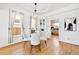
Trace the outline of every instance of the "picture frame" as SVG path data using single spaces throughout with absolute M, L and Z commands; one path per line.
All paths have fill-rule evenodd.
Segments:
M 69 18 L 65 18 L 64 21 L 64 30 L 67 31 L 77 31 L 77 18 L 76 17 L 73 17 Z

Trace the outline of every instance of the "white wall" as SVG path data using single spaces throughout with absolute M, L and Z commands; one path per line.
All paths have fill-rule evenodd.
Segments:
M 25 32 L 28 39 L 25 39 L 26 41 L 30 39 L 30 17 L 31 15 L 27 13 L 25 13 L 25 18 L 24 22 Z
M 3 46 L 8 43 L 8 25 L 9 13 L 7 10 L 0 10 L 0 47 Z
M 47 38 L 51 38 L 51 21 L 48 19 L 46 19 L 46 30 Z
M 59 9 L 63 12 L 56 11 L 59 12 L 55 14 L 51 14 L 51 17 L 47 18 L 52 20 L 55 19 L 59 20 L 59 40 L 65 42 L 73 44 L 79 45 L 79 6 L 78 8 L 79 5 L 75 5 L 77 6 L 72 6 L 68 8 L 64 11 L 63 9 Z M 77 17 L 77 31 L 64 31 L 64 19 L 67 18 L 71 18 L 72 17 Z
M 60 41 L 66 42 L 79 45 L 79 8 L 78 10 L 70 11 L 71 12 L 61 14 L 60 19 L 59 17 L 60 21 L 59 20 L 60 23 Z M 72 17 L 77 17 L 77 31 L 64 31 L 64 19 L 67 18 L 71 18 Z

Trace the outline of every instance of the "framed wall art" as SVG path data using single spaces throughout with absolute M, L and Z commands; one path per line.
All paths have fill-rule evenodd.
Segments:
M 76 31 L 77 29 L 77 18 L 75 17 L 70 17 L 72 18 L 68 18 L 64 19 L 64 30 L 67 31 Z

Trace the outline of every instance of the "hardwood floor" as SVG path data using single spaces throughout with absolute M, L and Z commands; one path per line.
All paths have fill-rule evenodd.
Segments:
M 74 45 L 62 42 L 59 42 L 58 40 L 58 36 L 53 35 L 50 40 L 49 38 L 47 41 L 47 47 L 44 41 L 41 41 L 40 48 L 41 48 L 41 52 L 39 49 L 39 46 L 35 46 L 33 47 L 31 53 L 30 51 L 31 47 L 30 42 L 22 42 L 12 45 L 2 48 L 0 48 L 0 55 L 79 55 L 79 46 Z

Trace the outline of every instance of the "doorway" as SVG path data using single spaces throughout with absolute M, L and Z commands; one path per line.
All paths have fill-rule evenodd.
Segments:
M 53 40 L 53 43 L 55 43 L 55 42 L 59 44 L 59 21 L 57 20 L 51 20 L 51 36 Z
M 51 35 L 55 35 L 59 36 L 59 21 L 57 20 L 51 20 Z

